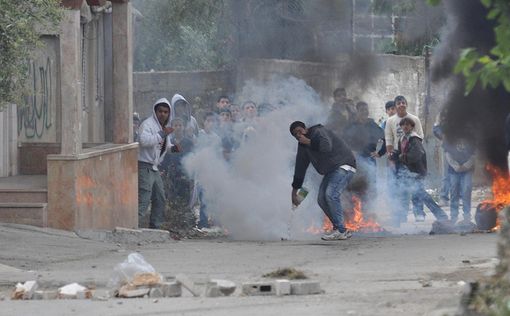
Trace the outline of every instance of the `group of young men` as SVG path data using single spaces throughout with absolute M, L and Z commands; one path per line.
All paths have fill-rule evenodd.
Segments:
M 340 89 L 334 91 L 334 100 L 328 120 L 324 126 L 320 124 L 307 127 L 304 122 L 296 121 L 290 125 L 290 132 L 298 142 L 291 198 L 293 205 L 301 203 L 297 194 L 303 183 L 310 162 L 323 178 L 319 188 L 317 202 L 333 225 L 333 230 L 321 237 L 325 240 L 341 240 L 349 238 L 352 234 L 345 228 L 341 195 L 354 177 L 365 179 L 363 187 L 358 193 L 365 207 L 375 200 L 377 189 L 376 160 L 387 154 L 387 179 L 382 183 L 392 188 L 391 201 L 393 225 L 398 226 L 406 221 L 411 200 L 416 221 L 422 221 L 426 218 L 422 206 L 427 205 L 437 220 L 446 221 L 449 217 L 424 189 L 424 179 L 427 173 L 426 153 L 423 144 L 424 134 L 419 117 L 407 112 L 407 100 L 402 95 L 386 103 L 385 109 L 389 119 L 379 124 L 369 117 L 368 104 L 362 101 L 355 104 L 347 97 L 345 89 Z M 209 222 L 203 188 L 186 174 L 182 165 L 183 156 L 197 147 L 212 146 L 228 161 L 232 152 L 251 136 L 256 127 L 260 112 L 274 110 L 270 105 L 257 105 L 252 101 L 245 101 L 241 107 L 230 103 L 228 96 L 219 96 L 214 111 L 204 114 L 203 129 L 199 128 L 197 120 L 193 117 L 190 104 L 181 94 L 175 94 L 169 102 L 165 97 L 155 102 L 152 115 L 143 121 L 136 131 L 139 148 L 139 218 L 141 226 L 150 204 L 149 228 L 169 228 L 164 223 L 172 223 L 191 230 L 197 224 L 191 209 L 195 196 L 200 202 L 199 228 L 208 228 Z M 448 183 L 444 185 L 451 200 L 451 221 L 456 222 L 458 217 L 459 200 L 462 196 L 464 221 L 471 221 L 471 179 L 474 167 L 474 148 L 463 140 L 450 143 L 442 133 L 440 125 L 435 125 L 434 134 L 441 139 L 445 153 L 445 172 Z
M 434 127 L 434 134 L 442 140 L 445 153 L 445 179 L 449 182 L 443 185 L 450 194 L 451 202 L 450 218 L 424 188 L 424 179 L 427 174 L 427 159 L 423 143 L 424 135 L 420 119 L 407 111 L 408 104 L 405 97 L 398 96 L 393 100 L 386 103 L 385 108 L 389 118 L 379 126 L 373 120 L 368 118 L 368 105 L 364 102 L 359 102 L 354 106 L 352 100 L 348 99 L 344 89 L 338 88 L 334 93 L 334 100 L 328 121 L 325 126 L 320 124 L 308 127 L 302 121 L 295 121 L 290 126 L 290 132 L 298 142 L 294 176 L 292 184 L 292 203 L 297 206 L 300 202 L 297 194 L 303 183 L 306 170 L 310 162 L 322 177 L 317 199 L 319 205 L 333 225 L 333 230 L 322 235 L 322 240 L 345 240 L 353 235 L 345 228 L 342 205 L 340 196 L 353 178 L 355 173 L 361 173 L 368 184 L 368 189 L 361 193 L 362 202 L 374 201 L 376 192 L 376 159 L 388 153 L 388 176 L 385 184 L 392 188 L 389 199 L 392 210 L 393 225 L 398 226 L 406 222 L 411 200 L 416 221 L 425 221 L 423 206 L 427 206 L 438 221 L 448 221 L 455 224 L 458 219 L 459 198 L 463 201 L 464 224 L 471 222 L 471 194 L 475 155 L 474 148 L 467 138 L 449 142 L 440 131 L 440 123 Z
M 139 175 L 139 202 L 138 209 L 140 226 L 146 226 L 145 221 L 150 206 L 150 216 L 148 226 L 152 228 L 161 228 L 181 230 L 200 229 L 208 228 L 210 219 L 207 210 L 207 204 L 204 198 L 205 189 L 196 181 L 189 177 L 182 164 L 182 160 L 185 155 L 193 150 L 207 147 L 212 148 L 228 162 L 233 152 L 254 133 L 259 116 L 258 108 L 267 111 L 268 107 L 257 106 L 253 101 L 245 101 L 242 106 L 231 104 L 228 96 L 222 95 L 217 100 L 214 111 L 206 112 L 203 117 L 203 128 L 200 129 L 188 101 L 181 94 L 175 94 L 170 102 L 165 98 L 159 99 L 153 106 L 153 114 L 143 121 L 135 131 L 136 139 L 139 143 L 139 155 L 138 159 Z M 200 206 L 198 223 L 195 223 L 195 216 L 192 211 L 194 202 L 198 199 Z

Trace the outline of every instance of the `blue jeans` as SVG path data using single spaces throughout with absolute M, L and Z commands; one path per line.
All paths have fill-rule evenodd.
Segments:
M 459 206 L 459 200 L 462 196 L 464 220 L 471 220 L 471 204 L 472 182 L 472 171 L 464 172 L 459 173 L 454 171 L 453 169 L 449 168 L 450 188 L 451 199 L 450 202 L 450 209 L 452 222 L 458 220 Z
M 343 216 L 343 210 L 340 197 L 342 192 L 347 186 L 355 173 L 339 168 L 324 175 L 319 189 L 317 201 L 323 211 L 332 223 L 334 230 L 338 230 L 341 232 L 345 231 Z
M 429 194 L 425 191 L 424 186 L 424 182 L 422 178 L 418 177 L 413 179 L 409 182 L 412 192 L 412 196 L 415 214 L 424 214 L 423 205 L 425 204 L 433 214 L 438 220 L 445 220 L 449 218 L 444 211 L 438 205 Z
M 450 178 L 449 165 L 447 161 L 446 160 L 446 151 L 443 150 L 443 172 L 441 182 L 440 194 L 440 198 L 446 201 L 450 200 L 449 199 L 449 195 L 451 194 L 450 189 L 451 189 Z
M 424 205 L 424 201 L 420 196 L 416 194 L 415 186 L 416 176 L 409 171 L 406 166 L 399 162 L 395 165 L 397 166 L 396 187 L 397 189 L 395 194 L 398 198 L 397 215 L 397 219 L 402 223 L 407 222 L 407 214 L 409 211 L 409 201 L 411 201 L 413 205 L 413 210 L 414 216 L 425 216 L 423 209 Z M 398 225 L 398 221 L 396 224 Z
M 160 228 L 164 221 L 164 213 L 166 205 L 164 187 L 162 179 L 159 171 L 153 170 L 151 164 L 141 163 L 139 161 L 138 168 L 138 209 L 139 223 L 142 221 L 148 208 L 149 204 L 151 204 L 151 210 L 149 228 Z

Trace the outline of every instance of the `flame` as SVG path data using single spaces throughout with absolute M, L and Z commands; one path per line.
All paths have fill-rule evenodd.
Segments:
M 354 195 L 351 196 L 352 205 L 353 205 L 352 209 L 348 209 L 344 210 L 344 224 L 346 228 L 352 231 L 367 232 L 382 232 L 383 228 L 372 218 L 365 219 L 363 214 L 362 207 L 362 203 L 360 198 Z M 322 228 L 319 228 L 316 224 L 312 222 L 311 226 L 306 229 L 306 232 L 313 234 L 319 234 L 323 232 L 328 232 L 332 230 L 333 226 L 331 222 L 327 216 L 325 216 L 322 224 Z
M 510 177 L 508 172 L 490 164 L 486 165 L 486 170 L 491 174 L 492 178 L 492 199 L 483 201 L 482 203 L 487 203 L 495 205 L 495 209 L 499 212 L 506 205 L 510 205 Z M 497 219 L 496 225 L 492 230 L 498 230 L 501 224 L 499 216 Z

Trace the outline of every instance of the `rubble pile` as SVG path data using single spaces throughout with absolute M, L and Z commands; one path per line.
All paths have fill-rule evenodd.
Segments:
M 99 290 L 92 286 L 87 287 L 76 283 L 71 283 L 56 289 L 40 289 L 40 284 L 35 280 L 17 284 L 11 294 L 11 299 L 16 300 L 88 299 L 97 300 L 107 300 L 111 298 L 156 298 L 179 297 L 183 295 L 182 287 L 195 297 L 213 297 L 230 296 L 236 291 L 237 285 L 232 281 L 221 279 L 209 279 L 205 281 L 196 282 L 183 274 L 168 277 L 164 277 L 155 271 L 153 267 L 138 253 L 131 253 L 124 262 L 120 263 L 114 268 L 112 276 L 108 284 L 109 290 Z M 265 275 L 265 277 L 278 277 L 274 280 L 266 281 L 249 282 L 242 284 L 240 295 L 245 296 L 272 295 L 280 296 L 287 295 L 306 295 L 323 293 L 318 282 L 306 280 L 304 273 L 290 268 L 277 270 L 273 273 Z

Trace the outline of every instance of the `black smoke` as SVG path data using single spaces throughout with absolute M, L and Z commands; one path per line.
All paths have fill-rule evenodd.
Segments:
M 507 169 L 507 154 L 504 136 L 504 122 L 509 110 L 510 95 L 503 88 L 493 89 L 484 89 L 478 84 L 469 95 L 465 95 L 465 81 L 462 75 L 455 75 L 453 71 L 462 49 L 470 47 L 476 48 L 482 54 L 488 53 L 495 44 L 495 40 L 492 22 L 486 20 L 487 11 L 478 0 L 452 0 L 443 2 L 447 15 L 447 24 L 441 37 L 441 43 L 434 52 L 432 67 L 432 79 L 437 82 L 444 80 L 454 82 L 442 110 L 441 121 L 447 140 L 454 141 L 462 137 L 471 138 L 480 152 L 489 162 L 505 170 Z

